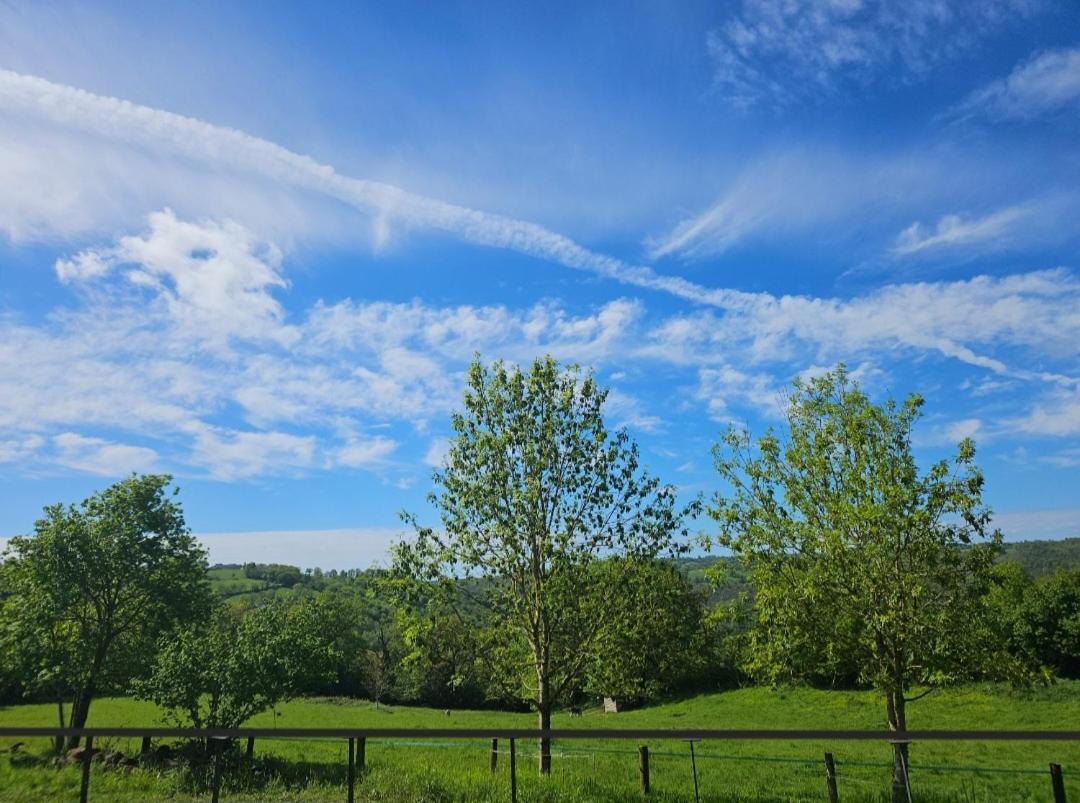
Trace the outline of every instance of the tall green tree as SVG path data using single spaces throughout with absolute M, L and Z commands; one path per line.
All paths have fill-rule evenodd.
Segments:
M 806 382 L 796 381 L 789 402 L 785 437 L 769 432 L 753 446 L 746 432 L 731 428 L 714 451 L 716 467 L 731 491 L 717 494 L 709 512 L 720 525 L 720 541 L 742 560 L 755 587 L 757 623 L 749 645 L 751 666 L 759 676 L 781 681 L 853 657 L 864 681 L 882 692 L 889 729 L 906 730 L 906 705 L 932 687 L 988 666 L 995 654 L 993 646 L 979 640 L 988 632 L 976 626 L 1001 534 L 988 532 L 989 512 L 982 504 L 983 476 L 975 464 L 973 442 L 964 440 L 950 461 L 942 460 L 921 473 L 912 452 L 911 433 L 924 401 L 914 394 L 901 403 L 873 404 L 842 367 Z M 894 760 L 894 793 L 904 796 L 907 746 L 897 745 Z
M 70 727 L 84 727 L 93 697 L 102 690 L 122 688 L 152 662 L 156 638 L 179 623 L 197 619 L 207 611 L 212 598 L 207 579 L 205 552 L 187 530 L 176 490 L 167 491 L 172 479 L 166 475 L 131 476 L 84 500 L 79 506 L 58 504 L 46 508 L 32 535 L 12 538 L 5 555 L 10 595 L 4 604 L 5 631 L 11 644 L 38 644 L 38 650 L 28 656 L 43 684 L 66 691 L 71 696 Z
M 549 729 L 555 701 L 580 682 L 603 621 L 585 617 L 572 592 L 585 567 L 603 553 L 651 558 L 682 534 L 685 511 L 678 508 L 674 488 L 662 484 L 642 468 L 637 447 L 625 431 L 608 431 L 602 416 L 607 393 L 575 367 L 563 370 L 551 357 L 537 360 L 525 371 L 498 362 L 488 367 L 476 361 L 470 366 L 462 411 L 452 417 L 453 434 L 444 467 L 434 473 L 436 489 L 429 498 L 440 514 L 441 528 L 416 527 L 416 538 L 397 546 L 397 568 L 432 580 L 456 572 L 483 578 L 493 607 L 504 617 L 506 635 L 523 643 L 529 666 L 525 697 L 537 708 L 540 729 Z M 540 739 L 539 773 L 550 772 L 550 740 Z

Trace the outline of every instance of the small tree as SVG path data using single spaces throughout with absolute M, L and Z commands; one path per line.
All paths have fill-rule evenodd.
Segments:
M 452 416 L 453 435 L 444 468 L 434 473 L 437 491 L 429 497 L 441 514 L 441 530 L 416 526 L 416 539 L 397 546 L 396 563 L 400 570 L 430 579 L 460 571 L 482 577 L 492 605 L 505 619 L 507 639 L 525 642 L 531 678 L 526 695 L 537 709 L 540 729 L 550 729 L 552 709 L 559 697 L 579 683 L 587 666 L 593 642 L 605 622 L 585 619 L 570 592 L 585 566 L 604 553 L 650 557 L 671 544 L 682 528 L 685 512 L 677 509 L 674 489 L 660 484 L 641 468 L 638 450 L 625 431 L 608 432 L 601 414 L 606 395 L 590 375 L 582 379 L 576 367 L 563 371 L 551 357 L 535 361 L 527 372 L 498 363 L 486 368 L 477 360 L 470 366 L 463 411 Z M 550 741 L 540 739 L 539 773 L 550 772 Z
M 994 648 L 977 640 L 987 632 L 975 626 L 1000 534 L 986 534 L 989 512 L 981 505 L 982 476 L 974 463 L 974 445 L 963 440 L 951 464 L 943 460 L 920 474 L 911 451 L 911 429 L 923 405 L 922 397 L 912 395 L 902 404 L 874 405 L 849 378 L 844 366 L 806 383 L 797 380 L 787 413 L 787 436 L 783 441 L 771 432 L 758 441 L 756 454 L 746 433 L 732 428 L 715 450 L 716 468 L 731 487 L 730 496 L 717 495 L 709 513 L 720 523 L 720 544 L 731 548 L 743 562 L 756 589 L 757 624 L 749 645 L 751 667 L 760 675 L 776 681 L 853 656 L 864 680 L 883 693 L 889 729 L 906 730 L 906 707 L 915 686 L 931 687 L 988 666 Z M 894 791 L 902 795 L 906 787 L 906 746 L 897 744 L 894 761 Z
M 177 725 L 198 728 L 237 728 L 253 716 L 302 692 L 308 685 L 325 679 L 331 673 L 334 655 L 321 635 L 315 607 L 306 601 L 277 601 L 245 611 L 230 607 L 219 607 L 209 623 L 185 628 L 163 639 L 150 677 L 135 685 L 137 695 L 166 709 Z
M 207 578 L 205 552 L 187 530 L 180 506 L 166 490 L 172 479 L 166 475 L 132 476 L 86 499 L 77 507 L 58 504 L 45 509 L 45 516 L 35 523 L 35 535 L 12 538 L 6 556 L 11 596 L 4 602 L 6 645 L 36 645 L 27 655 L 41 684 L 71 694 L 70 727 L 84 728 L 92 698 L 102 689 L 122 687 L 152 661 L 156 637 L 178 623 L 192 621 L 205 614 L 211 599 Z

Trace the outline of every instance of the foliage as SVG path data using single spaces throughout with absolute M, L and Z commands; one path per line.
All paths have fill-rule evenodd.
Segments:
M 150 700 L 170 712 L 170 716 L 183 727 L 237 728 L 254 715 L 292 697 L 328 673 L 334 656 L 328 644 L 321 638 L 316 607 L 301 600 L 290 602 L 277 602 L 245 611 L 220 606 L 207 623 L 186 628 L 165 638 L 160 645 L 151 676 L 135 685 L 136 696 Z
M 453 431 L 445 466 L 433 475 L 437 490 L 429 497 L 440 513 L 441 529 L 416 526 L 416 538 L 397 547 L 396 565 L 402 572 L 430 580 L 459 570 L 492 581 L 487 590 L 493 606 L 505 619 L 506 639 L 528 645 L 528 676 L 522 666 L 523 694 L 537 707 L 541 728 L 547 728 L 554 704 L 583 678 L 593 642 L 604 626 L 603 619 L 581 617 L 580 607 L 565 604 L 581 571 L 602 552 L 650 558 L 671 545 L 683 528 L 684 511 L 677 509 L 674 489 L 649 476 L 641 466 L 638 449 L 625 431 L 608 432 L 601 413 L 607 395 L 589 375 L 582 378 L 575 366 L 563 371 L 551 357 L 535 361 L 526 372 L 497 362 L 488 368 L 476 360 L 470 367 L 462 412 L 452 416 Z M 550 759 L 547 743 L 541 745 L 540 770 L 546 773 Z
M 986 669 L 1002 653 L 985 641 L 990 631 L 977 625 L 1000 534 L 986 534 L 989 512 L 981 504 L 983 477 L 974 462 L 974 444 L 962 441 L 952 462 L 940 461 L 921 474 L 911 451 L 911 430 L 924 402 L 916 394 L 899 404 L 874 405 L 841 367 L 807 382 L 796 381 L 787 413 L 787 434 L 783 441 L 770 430 L 752 449 L 748 434 L 731 428 L 715 451 L 717 470 L 731 488 L 730 496 L 717 495 L 710 512 L 720 526 L 720 542 L 738 555 L 756 589 L 756 625 L 750 641 L 749 663 L 757 675 L 776 681 L 843 671 L 853 660 L 861 679 L 884 693 L 889 727 L 906 730 L 905 705 L 914 687 L 939 685 Z
M 7 550 L 5 574 L 10 595 L 3 604 L 3 650 L 15 660 L 35 688 L 72 698 L 70 726 L 83 726 L 92 698 L 100 692 L 121 687 L 147 668 L 157 636 L 179 623 L 194 621 L 204 615 L 210 603 L 204 552 L 186 528 L 180 504 L 166 490 L 172 479 L 165 475 L 132 476 L 84 500 L 79 506 L 54 505 L 46 508 L 44 517 L 36 522 L 34 535 L 12 538 Z
M 279 564 L 266 564 L 246 563 L 243 568 L 244 577 L 257 580 L 263 580 L 273 585 L 289 588 L 301 582 L 304 574 L 295 566 Z
M 1011 653 L 1028 666 L 1042 668 L 1046 675 L 1080 679 L 1080 569 L 1064 570 L 1033 579 L 1019 563 L 1005 562 L 995 567 L 992 588 L 988 597 L 990 616 L 1007 640 Z
M 689 680 L 699 677 L 710 658 L 703 596 L 670 561 L 613 558 L 595 563 L 589 567 L 583 582 L 577 587 L 586 616 L 594 616 L 606 624 L 593 641 L 591 659 L 587 667 L 585 686 L 596 695 L 642 702 L 683 687 Z

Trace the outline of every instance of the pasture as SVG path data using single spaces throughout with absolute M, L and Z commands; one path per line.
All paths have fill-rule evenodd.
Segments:
M 822 753 L 831 750 L 837 759 L 840 800 L 887 800 L 890 753 L 887 744 L 786 742 L 711 742 L 695 745 L 702 801 L 818 801 L 826 799 Z M 879 698 L 868 692 L 749 688 L 694 697 L 612 715 L 593 708 L 580 717 L 557 713 L 554 728 L 800 728 L 879 729 L 885 718 Z M 1050 799 L 1049 761 L 1063 764 L 1069 797 L 1080 800 L 1080 743 L 925 743 L 912 746 L 912 787 L 918 801 L 1041 801 Z M 509 758 L 503 751 L 496 774 L 489 772 L 489 742 L 371 741 L 367 744 L 367 769 L 357 787 L 360 801 L 509 801 Z M 1019 690 L 997 685 L 977 685 L 938 692 L 910 707 L 911 729 L 1075 729 L 1080 721 L 1080 682 L 1061 681 L 1051 687 Z M 259 740 L 254 761 L 225 776 L 222 801 L 344 801 L 346 741 Z M 535 744 L 518 743 L 518 788 L 520 801 L 619 801 L 640 799 L 636 743 L 614 742 L 556 742 L 552 777 L 540 780 L 535 773 Z M 532 728 L 536 722 L 532 714 L 482 711 L 451 711 L 375 705 L 362 700 L 302 699 L 283 704 L 247 722 L 251 727 L 489 727 Z M 8 740 L 0 744 L 0 801 L 77 800 L 79 767 L 55 768 L 47 763 L 48 744 L 32 744 L 11 755 Z M 209 800 L 205 777 L 172 769 L 115 770 L 93 765 L 90 799 L 129 802 L 155 800 Z M 677 741 L 650 743 L 653 801 L 693 801 L 693 785 L 688 745 Z M 113 697 L 94 702 L 89 726 L 167 725 L 152 704 Z M 25 705 L 0 708 L 0 725 L 52 725 L 55 721 L 54 705 Z M 134 754 L 139 744 L 115 739 L 101 745 Z

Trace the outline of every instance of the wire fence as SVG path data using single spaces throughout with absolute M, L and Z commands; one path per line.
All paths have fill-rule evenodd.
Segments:
M 587 759 L 602 755 L 637 757 L 642 795 L 651 791 L 650 762 L 651 758 L 687 760 L 692 766 L 695 800 L 699 799 L 698 760 L 706 767 L 717 762 L 787 765 L 793 771 L 825 777 L 830 801 L 836 801 L 838 784 L 852 785 L 865 791 L 873 784 L 880 792 L 882 776 L 891 776 L 893 800 L 911 799 L 908 773 L 958 773 L 1042 777 L 1055 803 L 1066 803 L 1064 773 L 1060 764 L 1050 763 L 1048 769 L 952 764 L 904 764 L 901 778 L 893 777 L 893 763 L 833 758 L 832 753 L 824 753 L 824 760 L 799 757 L 693 750 L 696 742 L 866 742 L 889 743 L 934 742 L 1080 742 L 1080 731 L 1041 730 L 1007 731 L 990 730 L 954 731 L 928 730 L 899 733 L 884 731 L 711 729 L 681 730 L 653 729 L 555 729 L 546 731 L 498 728 L 253 728 L 219 729 L 102 727 L 98 728 L 0 727 L 0 737 L 77 739 L 83 741 L 80 801 L 89 801 L 90 766 L 95 756 L 94 739 L 141 739 L 143 753 L 149 749 L 152 739 L 199 740 L 214 746 L 210 792 L 213 803 L 220 800 L 223 770 L 221 757 L 223 744 L 247 739 L 249 759 L 256 740 L 299 741 L 347 746 L 346 801 L 354 802 L 357 782 L 366 768 L 366 742 L 376 741 L 380 748 L 426 749 L 483 751 L 494 773 L 500 760 L 510 762 L 510 801 L 518 803 L 517 758 L 536 758 L 541 752 L 535 747 L 520 748 L 518 741 L 526 740 L 535 745 L 543 737 L 560 743 L 548 752 L 554 760 Z M 636 749 L 581 744 L 590 741 L 636 741 Z M 649 750 L 649 741 L 669 746 L 678 741 L 689 743 L 689 754 L 669 748 Z M 864 777 L 872 771 L 877 777 Z

